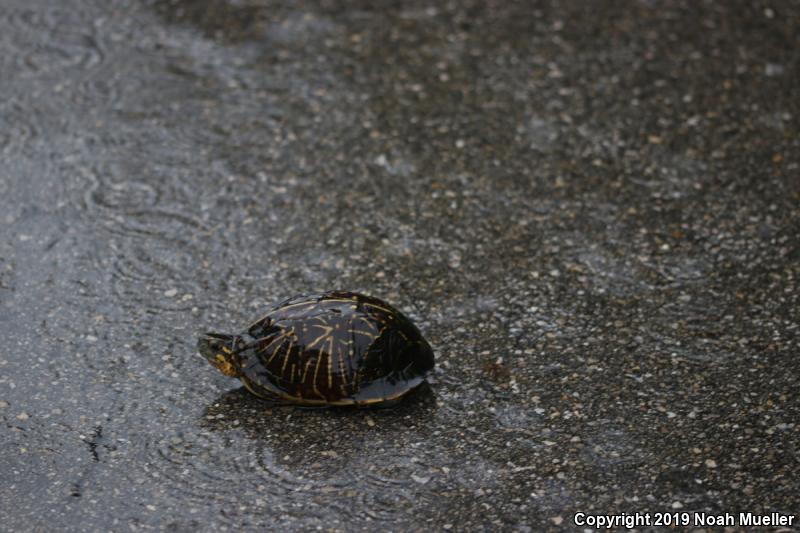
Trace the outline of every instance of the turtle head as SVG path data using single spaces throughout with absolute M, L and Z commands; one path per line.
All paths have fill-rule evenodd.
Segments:
M 212 333 L 206 333 L 199 338 L 198 343 L 198 352 L 211 364 L 227 376 L 234 377 L 239 377 L 241 373 L 240 359 L 237 353 L 242 341 L 240 337 L 231 335 Z

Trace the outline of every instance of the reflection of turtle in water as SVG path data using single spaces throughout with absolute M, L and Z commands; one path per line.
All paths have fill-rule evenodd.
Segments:
M 249 463 L 269 476 L 279 476 L 281 484 L 294 483 L 304 486 L 310 483 L 316 488 L 336 486 L 361 486 L 375 477 L 397 477 L 398 469 L 423 466 L 406 460 L 408 456 L 420 453 L 402 443 L 429 440 L 436 429 L 436 397 L 427 383 L 422 383 L 391 409 L 373 409 L 366 418 L 363 410 L 337 409 L 333 411 L 312 408 L 293 411 L 291 416 L 280 415 L 281 405 L 272 406 L 240 387 L 223 392 L 206 406 L 195 422 L 204 434 L 215 433 L 226 442 L 234 442 L 238 448 L 247 450 Z
M 239 335 L 205 334 L 198 341 L 198 350 L 208 361 L 226 375 L 239 378 L 252 393 L 264 398 L 299 405 L 353 405 L 384 404 L 397 401 L 423 382 L 426 374 L 434 367 L 434 355 L 430 346 L 410 320 L 397 310 L 379 299 L 348 292 L 329 292 L 323 294 L 293 298 L 280 304 Z

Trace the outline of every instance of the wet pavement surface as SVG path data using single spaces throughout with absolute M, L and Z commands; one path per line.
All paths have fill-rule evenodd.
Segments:
M 0 14 L 0 531 L 359 530 L 572 530 L 574 512 L 800 512 L 800 402 L 797 384 L 800 350 L 800 17 L 799 2 L 485 2 L 431 3 L 196 1 L 167 2 L 3 0 Z M 429 388 L 393 410 L 306 410 L 265 406 L 196 355 L 196 335 L 207 330 L 235 331 L 287 296 L 334 288 L 356 290 L 386 299 L 413 318 L 436 350 L 437 368 Z

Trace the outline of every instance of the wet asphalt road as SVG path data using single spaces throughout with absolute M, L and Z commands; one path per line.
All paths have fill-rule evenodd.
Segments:
M 211 1 L 4 0 L 0 6 L 0 464 L 0 531 L 422 530 L 572 530 L 574 512 L 800 512 L 800 401 L 797 384 L 800 350 L 800 11 L 799 2 L 446 2 L 430 3 Z M 206 330 L 236 331 L 283 297 L 335 287 L 381 296 L 411 316 L 437 351 L 437 369 L 430 388 L 391 411 L 305 410 L 266 407 L 195 355 L 196 334 Z

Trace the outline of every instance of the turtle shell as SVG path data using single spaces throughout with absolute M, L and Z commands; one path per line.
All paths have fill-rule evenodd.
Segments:
M 397 309 L 378 299 L 355 293 L 338 291 L 289 299 L 278 305 L 241 335 L 248 347 L 240 353 L 241 379 L 250 391 L 260 396 L 301 404 L 323 405 L 372 404 L 397 400 L 422 383 L 426 375 L 434 366 L 434 355 L 430 346 L 413 323 Z

